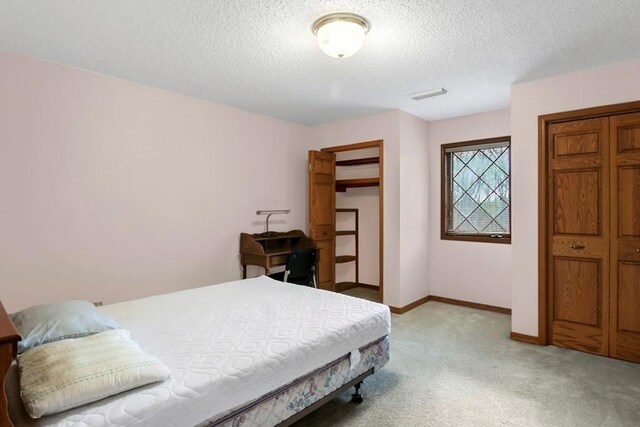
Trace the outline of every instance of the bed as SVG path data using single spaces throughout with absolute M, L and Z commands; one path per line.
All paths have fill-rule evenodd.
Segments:
M 359 387 L 363 379 L 381 368 L 389 359 L 390 314 L 387 306 L 330 292 L 282 283 L 263 277 L 199 288 L 104 306 L 99 309 L 113 318 L 146 351 L 158 357 L 171 371 L 172 379 L 123 393 L 77 408 L 33 421 L 26 416 L 19 397 L 15 364 L 9 370 L 5 385 L 10 415 L 16 426 L 112 425 L 165 426 L 252 426 L 289 425 L 351 386 Z M 356 388 L 355 401 L 362 399 Z

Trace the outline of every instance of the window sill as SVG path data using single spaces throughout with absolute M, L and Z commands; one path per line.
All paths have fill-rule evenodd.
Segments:
M 441 240 L 459 241 L 474 242 L 486 243 L 503 244 L 511 244 L 511 235 L 505 235 L 501 238 L 496 238 L 488 236 L 480 235 L 457 235 L 441 234 Z

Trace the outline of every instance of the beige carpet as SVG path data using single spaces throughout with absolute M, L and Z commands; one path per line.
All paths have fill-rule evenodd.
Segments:
M 366 401 L 359 405 L 347 402 L 351 391 L 321 408 L 299 422 L 297 426 L 596 426 L 640 426 L 640 365 L 552 347 L 542 347 L 509 341 L 510 316 L 434 302 L 430 302 L 402 315 L 392 315 L 391 361 L 381 370 L 366 380 L 363 389 Z

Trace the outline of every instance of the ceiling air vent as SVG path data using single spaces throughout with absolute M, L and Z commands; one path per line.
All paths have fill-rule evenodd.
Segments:
M 443 88 L 440 89 L 420 92 L 411 95 L 412 100 L 419 101 L 428 98 L 443 95 L 447 93 L 447 90 Z

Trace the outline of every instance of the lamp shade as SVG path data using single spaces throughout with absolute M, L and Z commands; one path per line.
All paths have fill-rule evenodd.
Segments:
M 314 24 L 313 30 L 317 38 L 319 46 L 328 56 L 336 58 L 348 58 L 358 52 L 363 45 L 366 33 L 368 32 L 369 26 L 368 22 L 363 18 L 357 15 L 349 14 L 332 14 L 321 18 Z

